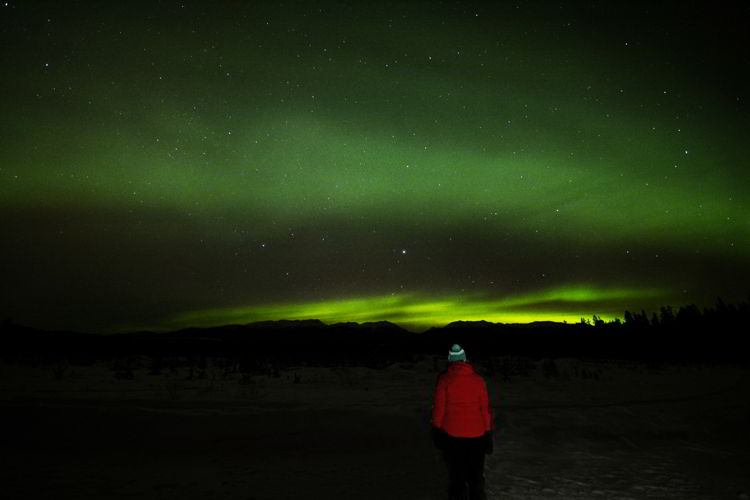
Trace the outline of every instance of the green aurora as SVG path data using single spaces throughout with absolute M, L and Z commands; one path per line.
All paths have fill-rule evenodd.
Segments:
M 388 320 L 415 330 L 461 319 L 514 322 L 622 317 L 624 311 L 746 298 L 750 273 L 749 171 L 747 56 L 738 49 L 746 36 L 732 15 L 666 3 L 657 7 L 572 5 L 552 8 L 538 2 L 482 7 L 406 2 L 363 7 L 335 3 L 213 6 L 188 2 L 145 7 L 10 1 L 2 10 L 3 80 L 0 128 L 0 203 L 3 208 L 3 316 L 33 326 L 108 331 L 315 317 L 326 322 Z
M 657 290 L 598 289 L 582 286 L 570 286 L 565 288 L 548 290 L 525 296 L 510 298 L 498 298 L 490 296 L 470 296 L 460 295 L 449 297 L 430 298 L 423 295 L 394 294 L 389 296 L 304 303 L 254 306 L 187 313 L 176 318 L 173 323 L 164 326 L 171 329 L 189 326 L 214 326 L 220 324 L 244 324 L 276 318 L 295 320 L 315 318 L 329 324 L 351 321 L 358 322 L 390 321 L 413 331 L 421 331 L 434 326 L 442 326 L 455 321 L 486 321 L 502 323 L 529 323 L 542 318 L 547 321 L 578 322 L 592 310 L 611 309 L 615 303 L 628 307 L 628 300 L 661 295 Z M 604 312 L 600 317 L 605 320 L 612 320 L 622 315 L 618 309 Z

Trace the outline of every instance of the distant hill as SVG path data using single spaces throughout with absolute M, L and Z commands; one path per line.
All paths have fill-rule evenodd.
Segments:
M 306 362 L 324 359 L 389 359 L 425 354 L 444 355 L 454 342 L 462 345 L 471 359 L 493 356 L 622 358 L 633 359 L 737 359 L 747 363 L 737 339 L 742 338 L 731 331 L 704 333 L 682 329 L 669 330 L 609 324 L 602 326 L 548 322 L 537 322 L 526 324 L 505 324 L 482 321 L 459 321 L 418 333 L 410 332 L 390 322 L 353 323 L 345 322 L 328 325 L 317 319 L 271 321 L 203 328 L 188 328 L 170 332 L 139 332 L 103 335 L 64 331 L 45 331 L 6 322 L 0 326 L 0 356 L 58 356 L 106 357 L 141 354 L 159 356 L 246 356 L 287 358 Z

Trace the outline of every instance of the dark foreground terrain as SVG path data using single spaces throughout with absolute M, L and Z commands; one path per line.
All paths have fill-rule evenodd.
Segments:
M 439 453 L 432 447 L 428 433 L 433 383 L 445 360 L 424 355 L 411 363 L 392 364 L 384 368 L 290 366 L 264 374 L 238 374 L 212 358 L 202 367 L 175 366 L 157 370 L 144 357 L 125 368 L 113 361 L 83 365 L 6 363 L 0 367 L 0 394 L 3 498 L 17 499 L 43 498 L 306 499 L 316 498 L 401 499 L 446 499 L 446 473 Z M 495 410 L 495 453 L 486 460 L 488 498 L 735 499 L 750 491 L 750 371 L 736 365 L 664 365 L 563 359 L 552 362 L 498 359 L 494 365 L 517 366 L 503 375 L 483 367 Z

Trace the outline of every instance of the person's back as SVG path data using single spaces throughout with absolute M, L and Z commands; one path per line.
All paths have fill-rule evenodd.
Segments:
M 491 410 L 489 406 L 487 389 L 483 378 L 476 373 L 472 365 L 464 361 L 457 361 L 449 364 L 448 368 L 441 373 L 438 379 L 434 404 L 433 425 L 440 428 L 449 435 L 456 437 L 478 437 L 484 435 L 491 427 Z
M 492 429 L 492 413 L 485 381 L 466 360 L 466 356 L 461 346 L 453 345 L 449 352 L 447 369 L 439 374 L 436 386 L 432 415 L 433 437 L 435 443 L 443 452 L 449 474 L 449 499 L 465 500 L 468 486 L 469 499 L 480 500 L 485 499 L 484 488 L 484 455 L 492 453 L 493 448 Z

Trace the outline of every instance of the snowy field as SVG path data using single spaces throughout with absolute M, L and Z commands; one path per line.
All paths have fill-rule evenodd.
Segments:
M 103 361 L 90 366 L 0 364 L 0 394 L 3 498 L 98 499 L 106 498 L 173 499 L 446 499 L 446 469 L 429 436 L 431 397 L 437 373 L 446 364 L 443 359 L 425 357 L 415 363 L 391 365 L 381 370 L 359 367 L 288 367 L 262 374 L 244 375 L 211 359 L 202 369 L 154 367 L 147 358 L 126 365 Z M 486 460 L 487 493 L 489 499 L 738 499 L 750 493 L 750 370 L 738 366 L 654 365 L 557 360 L 554 367 L 530 361 L 526 373 L 505 378 L 483 367 L 495 412 L 495 453 Z

